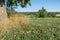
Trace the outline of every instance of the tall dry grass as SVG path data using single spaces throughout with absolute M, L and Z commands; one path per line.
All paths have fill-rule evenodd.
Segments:
M 5 20 L 1 20 L 0 23 L 0 40 L 1 40 L 5 37 L 6 33 L 8 33 L 10 30 L 20 28 L 18 27 L 22 27 L 22 25 L 28 25 L 30 22 L 30 18 L 25 16 L 23 17 L 19 17 L 17 14 L 16 16 L 8 18 Z

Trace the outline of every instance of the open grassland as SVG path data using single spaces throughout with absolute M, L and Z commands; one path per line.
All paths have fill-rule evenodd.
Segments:
M 60 18 L 36 18 L 22 17 L 16 16 L 14 17 L 10 17 L 10 18 L 6 20 L 2 20 L 0 23 L 0 40 L 60 40 Z

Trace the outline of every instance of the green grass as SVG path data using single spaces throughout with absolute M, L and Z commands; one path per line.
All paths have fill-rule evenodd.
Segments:
M 30 24 L 26 25 L 23 25 L 16 29 L 14 29 L 12 28 L 9 32 L 4 35 L 3 39 L 6 40 L 60 40 L 60 18 L 31 18 L 31 20 Z

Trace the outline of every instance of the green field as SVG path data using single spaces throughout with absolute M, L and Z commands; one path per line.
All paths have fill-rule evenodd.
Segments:
M 30 18 L 30 23 L 28 24 L 20 25 L 18 23 L 18 26 L 15 26 L 19 28 L 14 28 L 16 29 L 12 28 L 10 28 L 12 29 L 8 32 L 3 36 L 2 35 L 3 40 L 60 40 L 60 18 Z

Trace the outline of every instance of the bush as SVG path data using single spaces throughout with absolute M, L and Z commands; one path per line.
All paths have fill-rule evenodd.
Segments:
M 56 17 L 56 13 L 51 12 L 50 14 L 50 12 L 46 15 L 49 17 Z
M 39 15 L 39 17 L 44 17 L 42 18 L 47 17 L 47 13 L 45 12 L 40 12 Z

